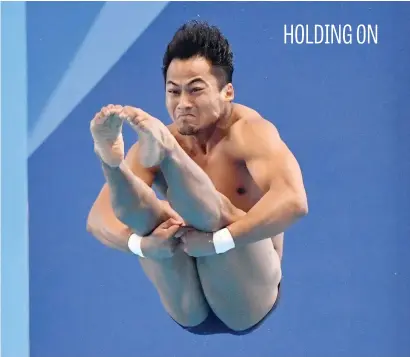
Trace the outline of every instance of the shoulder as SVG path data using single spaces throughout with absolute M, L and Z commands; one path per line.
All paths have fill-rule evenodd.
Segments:
M 235 111 L 236 119 L 235 123 L 231 126 L 229 135 L 232 139 L 241 141 L 244 140 L 254 139 L 261 136 L 265 137 L 268 136 L 279 136 L 278 130 L 274 124 L 269 120 L 263 117 L 260 113 L 253 109 L 242 105 L 235 105 Z
M 281 142 L 279 131 L 273 123 L 265 118 L 255 110 L 244 106 L 236 106 L 235 109 L 237 112 L 237 119 L 230 129 L 228 137 L 232 146 L 239 155 L 243 156 L 248 153 L 259 148 L 266 148 Z

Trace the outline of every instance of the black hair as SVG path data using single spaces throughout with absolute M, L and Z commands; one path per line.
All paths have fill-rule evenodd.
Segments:
M 206 22 L 202 22 L 194 20 L 183 24 L 176 32 L 174 36 L 168 45 L 163 58 L 163 65 L 162 70 L 165 81 L 167 72 L 169 66 L 173 59 L 179 59 L 183 60 L 192 58 L 197 56 L 202 57 L 209 61 L 213 68 L 213 72 L 218 80 L 221 89 L 227 84 L 232 82 L 232 78 L 234 69 L 233 62 L 233 54 L 230 45 L 228 41 L 221 32 L 219 28 L 210 25 Z

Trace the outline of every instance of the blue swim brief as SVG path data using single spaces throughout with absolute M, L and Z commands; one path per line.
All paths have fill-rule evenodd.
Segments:
M 236 331 L 231 329 L 224 324 L 215 314 L 211 309 L 210 312 L 206 319 L 200 324 L 196 326 L 190 327 L 186 327 L 179 324 L 183 329 L 193 334 L 200 335 L 226 334 L 236 335 L 239 336 L 248 334 L 259 328 L 271 313 L 276 309 L 279 302 L 280 294 L 280 282 L 278 288 L 278 294 L 277 298 L 270 311 L 266 314 L 264 318 L 256 324 L 245 330 L 241 331 Z

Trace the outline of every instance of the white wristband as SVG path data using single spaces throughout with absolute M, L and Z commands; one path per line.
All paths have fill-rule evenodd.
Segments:
M 144 256 L 141 249 L 141 243 L 142 237 L 139 236 L 134 233 L 129 237 L 128 244 L 128 246 L 131 252 L 141 257 L 145 257 Z
M 223 229 L 213 233 L 213 242 L 215 249 L 216 253 L 219 254 L 224 253 L 234 248 L 235 248 L 235 244 L 231 234 L 227 228 L 223 228 Z

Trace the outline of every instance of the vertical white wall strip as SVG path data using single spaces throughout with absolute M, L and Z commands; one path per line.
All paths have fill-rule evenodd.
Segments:
M 26 6 L 24 2 L 7 2 L 2 4 L 1 24 L 2 30 L 1 46 L 2 58 L 1 68 L 2 100 L 1 114 L 2 118 L 1 145 L 1 171 L 2 179 L 1 186 L 2 192 L 1 201 L 2 207 L 1 246 L 1 279 L 2 283 L 1 322 L 2 357 L 29 357 L 29 266 L 28 235 L 27 204 L 28 200 L 27 177 L 27 74 L 26 31 Z

